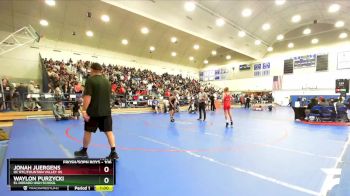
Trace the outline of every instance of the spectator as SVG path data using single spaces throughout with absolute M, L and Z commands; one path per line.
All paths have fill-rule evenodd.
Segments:
M 27 87 L 22 83 L 20 83 L 20 84 L 16 89 L 16 94 L 18 95 L 20 104 L 20 111 L 24 111 L 23 110 L 24 104 L 23 106 L 25 99 L 26 101 L 26 97 L 28 93 Z
M 65 114 L 65 108 L 60 99 L 58 99 L 56 103 L 56 104 L 53 105 L 53 113 L 55 117 L 56 121 L 64 120 L 68 120 L 69 119 L 68 115 Z
M 330 103 L 326 102 L 325 98 L 321 97 L 319 99 L 319 105 L 324 106 L 329 106 L 329 104 Z
M 5 103 L 0 105 L 0 109 L 14 110 L 13 104 L 12 100 L 15 88 L 14 87 L 9 81 L 8 79 L 2 79 L 3 90 L 5 99 Z
M 305 111 L 306 120 L 308 120 L 308 117 L 311 112 L 312 108 L 318 104 L 316 96 L 315 98 L 311 99 L 310 103 L 308 105 L 306 110 Z
M 338 112 L 339 108 L 345 107 L 344 108 L 346 107 L 344 103 L 343 104 L 343 100 L 341 96 L 336 103 L 335 101 L 334 103 L 334 107 L 337 114 L 338 114 Z
M 34 81 L 30 81 L 30 82 L 28 86 L 28 94 L 30 94 L 34 93 L 35 86 L 34 85 Z
M 72 109 L 72 117 L 75 119 L 79 120 L 80 116 L 80 112 L 78 111 L 80 111 L 80 107 L 82 102 L 81 99 L 77 99 L 74 103 Z
M 160 109 L 159 102 L 156 98 L 157 97 L 154 97 L 152 103 L 152 109 L 157 113 L 158 113 Z

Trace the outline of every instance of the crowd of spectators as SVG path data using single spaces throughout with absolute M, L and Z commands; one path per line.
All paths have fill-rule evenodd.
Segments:
M 49 104 L 52 107 L 57 100 L 63 100 L 65 107 L 73 106 L 75 101 L 79 99 L 84 89 L 84 84 L 86 79 L 89 75 L 89 69 L 91 62 L 80 60 L 74 63 L 71 59 L 67 61 L 59 61 L 46 58 L 42 60 L 44 70 L 47 74 L 47 80 L 43 84 L 42 88 L 32 80 L 27 83 L 16 83 L 10 82 L 7 78 L 1 80 L 4 93 L 1 98 L 0 103 L 0 111 L 9 110 L 26 110 L 33 111 L 40 110 L 43 104 L 46 109 Z M 199 91 L 200 85 L 199 81 L 188 77 L 184 77 L 180 75 L 172 75 L 167 73 L 159 74 L 149 70 L 145 69 L 144 70 L 116 65 L 107 65 L 103 64 L 103 74 L 111 83 L 111 90 L 112 94 L 111 103 L 112 105 L 124 103 L 124 106 L 128 106 L 128 102 L 134 103 L 143 101 L 147 106 L 148 100 L 159 99 L 163 99 L 163 103 L 170 96 L 171 92 L 177 92 L 178 99 L 182 102 L 188 103 L 193 100 Z M 213 87 L 209 84 L 202 84 L 206 92 L 213 95 L 220 96 L 221 92 Z
M 9 110 L 16 110 L 18 109 L 23 110 L 27 110 L 32 111 L 40 109 L 40 106 L 37 101 L 38 97 L 32 97 L 27 95 L 33 94 L 37 94 L 40 93 L 40 87 L 39 85 L 34 83 L 34 81 L 30 81 L 29 83 L 11 83 L 9 79 L 5 78 L 1 81 L 2 83 L 3 94 L 4 95 L 0 94 L 0 111 Z
M 111 83 L 111 90 L 113 95 L 118 95 L 125 98 L 127 100 L 137 101 L 142 96 L 157 97 L 155 98 L 165 97 L 169 97 L 171 92 L 175 90 L 178 92 L 180 100 L 190 100 L 199 92 L 200 84 L 198 80 L 193 79 L 179 75 L 172 75 L 167 73 L 159 74 L 146 69 L 139 69 L 110 64 L 108 65 L 102 64 L 103 68 L 103 74 Z M 49 89 L 49 93 L 54 93 L 56 97 L 64 98 L 68 98 L 69 94 L 75 93 L 73 94 L 81 93 L 84 89 L 84 83 L 89 74 L 89 67 L 92 62 L 80 60 L 76 62 L 70 60 L 66 62 L 64 61 L 57 61 L 45 58 L 43 59 L 43 63 L 47 71 L 49 80 L 48 85 Z M 210 85 L 205 85 L 205 91 L 211 94 L 219 92 Z

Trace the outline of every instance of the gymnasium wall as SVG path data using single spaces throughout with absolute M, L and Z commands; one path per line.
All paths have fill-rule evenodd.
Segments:
M 350 78 L 350 69 L 337 69 L 337 55 L 339 52 L 350 51 L 350 42 L 346 41 L 339 44 L 315 47 L 301 50 L 294 50 L 290 52 L 278 53 L 274 53 L 257 62 L 270 62 L 271 67 L 269 76 L 254 77 L 253 67 L 250 71 L 239 71 L 237 67 L 241 64 L 250 63 L 252 62 L 236 62 L 221 66 L 210 66 L 202 70 L 208 70 L 220 67 L 220 69 L 224 67 L 231 70 L 230 77 L 233 80 L 213 81 L 209 82 L 222 88 L 228 86 L 233 91 L 249 91 L 247 90 L 255 91 L 272 90 L 273 76 L 283 76 L 282 83 L 282 89 L 278 91 L 273 91 L 276 102 L 283 103 L 288 99 L 289 95 L 335 95 L 335 80 L 339 78 Z M 294 74 L 283 74 L 284 60 L 292 57 L 311 54 L 319 54 L 322 53 L 328 53 L 328 71 L 316 72 L 316 67 L 294 69 Z M 236 68 L 232 72 L 232 67 Z M 246 77 L 248 78 L 242 78 L 242 76 Z
M 69 60 L 70 57 L 74 61 L 82 59 L 101 63 L 110 64 L 114 64 L 144 69 L 148 69 L 160 74 L 167 72 L 167 73 L 172 74 L 181 74 L 186 77 L 188 76 L 194 78 L 198 79 L 198 73 L 199 69 L 180 65 L 173 64 L 166 62 L 160 61 L 123 54 L 101 49 L 62 42 L 46 39 L 42 39 L 38 45 L 40 49 L 41 56 L 44 57 L 52 58 L 56 60 Z
M 0 56 L 0 78 L 8 78 L 12 82 L 21 82 L 28 83 L 31 79 L 38 83 L 41 83 L 41 70 L 39 66 L 39 50 L 35 48 L 32 48 L 28 46 L 24 46 L 26 47 L 21 47 Z M 10 34 L 5 32 L 0 31 L 0 39 L 3 39 Z

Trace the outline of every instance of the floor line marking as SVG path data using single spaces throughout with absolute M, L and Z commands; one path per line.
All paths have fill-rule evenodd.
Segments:
M 293 149 L 281 147 L 273 145 L 260 143 L 251 142 L 247 142 L 247 143 L 260 146 L 272 148 L 285 151 L 290 152 L 301 154 L 309 156 L 319 157 L 320 158 L 333 159 L 337 159 L 338 157 L 331 156 L 321 155 L 318 154 L 305 151 L 301 151 Z M 222 137 L 222 135 L 219 135 L 214 133 L 206 132 L 205 135 L 208 135 L 218 137 Z
M 74 158 L 73 154 L 61 143 L 59 141 L 55 136 L 53 132 L 39 119 L 37 119 L 37 120 L 42 128 L 48 133 L 50 137 L 59 147 L 68 158 Z
M 239 168 L 216 160 L 210 157 L 202 155 L 189 151 L 185 151 L 188 155 L 205 160 L 209 161 L 218 165 L 224 166 L 239 172 L 247 174 L 258 178 L 267 181 L 283 186 L 290 189 L 309 194 L 310 195 L 314 195 L 319 196 L 319 193 L 315 191 L 295 185 L 282 181 L 276 179 L 271 177 L 265 176 L 261 174 L 251 171 Z M 151 142 L 172 148 L 177 150 L 181 150 L 182 149 L 171 145 L 148 137 L 137 135 L 136 136 L 138 137 Z
M 297 153 L 309 156 L 311 156 L 328 159 L 336 159 L 338 158 L 334 156 L 330 156 L 313 153 L 311 152 L 303 151 L 292 149 L 280 147 L 269 144 L 257 143 L 253 142 L 249 142 L 249 144 L 253 144 L 266 147 L 270 147 L 273 148 L 290 152 Z M 223 137 L 222 135 L 216 134 L 212 132 L 204 132 L 205 136 L 206 135 L 217 137 Z M 332 140 L 328 139 L 324 141 L 327 142 L 334 142 L 343 144 L 343 143 L 347 141 L 341 140 Z M 207 122 L 211 123 L 210 121 Z M 192 121 L 195 122 L 197 121 Z M 241 137 L 240 139 L 242 139 Z M 246 141 L 245 143 L 247 143 Z M 149 123 L 148 124 L 149 126 Z
M 337 180 L 337 175 L 336 173 L 332 173 L 328 175 L 324 181 L 320 191 L 320 195 L 322 196 L 326 196 L 329 190 L 330 191 L 332 189 L 335 184 L 334 181 Z M 331 169 L 335 170 L 336 168 L 340 169 L 340 173 L 342 168 L 340 166 L 344 156 L 345 156 L 345 153 L 348 148 L 350 144 L 350 134 L 349 134 L 346 142 L 344 145 L 342 150 L 335 164 Z
M 257 145 L 259 145 L 263 146 L 277 149 L 289 152 L 297 153 L 306 155 L 311 156 L 322 158 L 331 159 L 337 159 L 337 157 L 322 155 L 317 154 L 305 151 L 301 151 L 287 148 L 277 146 L 266 144 L 258 144 L 257 142 Z
M 66 157 L 70 158 L 74 158 L 74 156 L 63 144 L 59 142 L 57 138 L 55 137 L 53 132 L 40 120 L 42 119 L 37 119 L 37 120 L 42 128 L 49 134 L 52 140 L 56 143 L 66 156 Z M 98 192 L 103 196 L 105 196 L 105 193 L 103 192 Z

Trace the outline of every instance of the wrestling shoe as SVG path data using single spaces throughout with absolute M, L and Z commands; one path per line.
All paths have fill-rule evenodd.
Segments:
M 234 126 L 232 120 L 230 124 L 232 129 Z
M 110 159 L 119 159 L 119 158 L 118 154 L 114 151 L 115 152 L 112 152 L 105 158 Z
M 76 151 L 74 153 L 75 158 L 88 158 L 88 156 L 87 151 L 83 150 L 83 148 L 80 149 L 82 150 Z
M 226 129 L 228 127 L 229 123 L 227 121 L 226 124 Z

